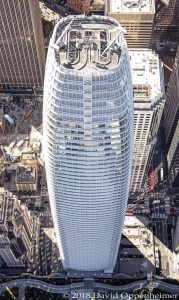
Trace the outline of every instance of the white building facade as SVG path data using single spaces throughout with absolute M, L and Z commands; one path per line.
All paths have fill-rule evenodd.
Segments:
M 99 271 L 112 272 L 116 261 L 122 230 L 127 203 L 130 182 L 133 138 L 133 97 L 130 64 L 127 47 L 123 34 L 123 28 L 111 18 L 95 16 L 90 17 L 82 16 L 74 17 L 70 16 L 62 20 L 55 26 L 48 53 L 45 78 L 44 101 L 43 130 L 44 156 L 50 202 L 56 235 L 64 268 L 82 271 Z
M 137 193 L 141 192 L 145 178 L 149 170 L 151 155 L 157 140 L 157 134 L 161 119 L 165 102 L 164 87 L 163 66 L 158 55 L 152 52 L 152 50 L 140 49 L 134 49 L 130 50 L 130 54 L 134 97 L 134 144 L 132 168 L 131 183 L 130 189 L 131 193 Z

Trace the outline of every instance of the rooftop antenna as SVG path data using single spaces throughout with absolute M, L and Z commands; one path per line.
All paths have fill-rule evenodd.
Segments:
M 125 29 L 121 27 L 122 28 L 118 29 L 118 31 L 116 35 L 109 45 L 105 48 L 101 55 L 102 57 L 112 45 L 116 40 L 121 33 L 125 33 L 127 31 Z
M 75 16 L 74 16 L 63 32 L 57 40 L 55 44 L 52 46 L 56 49 L 59 49 L 59 46 L 61 41 L 63 37 L 69 29 L 71 26 L 71 25 L 73 22 L 75 18 Z

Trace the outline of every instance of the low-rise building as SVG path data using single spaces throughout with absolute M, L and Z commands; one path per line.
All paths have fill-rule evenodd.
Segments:
M 17 168 L 15 182 L 17 189 L 17 190 L 22 191 L 36 191 L 37 189 L 37 169 L 36 167 L 28 166 L 29 167 L 21 166 L 17 166 Z
M 90 7 L 90 0 L 68 0 L 68 10 L 73 12 L 76 13 L 80 14 L 87 13 L 89 11 Z
M 34 153 L 22 153 L 21 158 L 21 163 L 26 166 L 26 165 L 33 166 L 31 165 L 35 166 L 37 165 L 37 161 L 36 154 Z

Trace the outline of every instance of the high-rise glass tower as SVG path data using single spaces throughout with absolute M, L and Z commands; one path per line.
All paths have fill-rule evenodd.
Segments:
M 108 17 L 94 16 L 90 17 L 82 16 L 70 16 L 61 20 L 55 27 L 49 47 L 46 67 L 44 97 L 44 154 L 48 188 L 52 213 L 58 244 L 64 267 L 70 269 L 88 271 L 98 271 L 112 272 L 116 261 L 121 235 L 127 202 L 129 189 L 133 136 L 133 95 L 130 66 L 127 47 L 123 33 L 124 29 L 114 20 Z

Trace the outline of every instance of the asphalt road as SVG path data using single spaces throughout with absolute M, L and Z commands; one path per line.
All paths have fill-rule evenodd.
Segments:
M 10 289 L 14 287 L 22 288 L 22 287 L 26 288 L 27 287 L 31 287 L 39 289 L 52 293 L 57 293 L 69 292 L 70 290 L 83 289 L 84 287 L 84 282 L 77 283 L 73 284 L 63 285 L 53 285 L 39 280 L 31 279 L 17 279 L 19 280 L 15 280 L 0 284 L 0 291 L 1 293 L 7 290 L 5 289 L 8 288 Z
M 165 213 L 165 208 L 163 200 L 162 201 L 161 199 L 159 204 L 153 204 L 152 207 L 152 212 L 153 228 L 153 232 L 156 237 L 166 246 L 168 246 L 168 241 L 167 226 L 167 217 Z
M 83 289 L 84 291 L 84 282 L 68 284 L 69 285 L 53 285 L 39 280 L 31 279 L 17 279 L 19 280 L 15 280 L 0 284 L 0 293 L 4 292 L 8 288 L 10 289 L 14 287 L 22 288 L 31 287 L 37 288 L 51 293 L 55 293 L 59 294 L 64 293 L 68 293 L 73 290 L 79 290 Z M 126 285 L 120 286 L 114 286 L 106 284 L 94 282 L 92 287 L 90 288 L 100 291 L 106 291 L 125 292 L 129 292 L 138 289 L 147 288 L 155 288 L 172 293 L 172 294 L 177 293 L 179 293 L 179 285 L 175 285 L 164 282 L 158 280 L 150 282 L 146 280 L 140 280 L 142 281 L 137 281 Z M 85 288 L 87 288 L 87 285 L 85 285 Z

